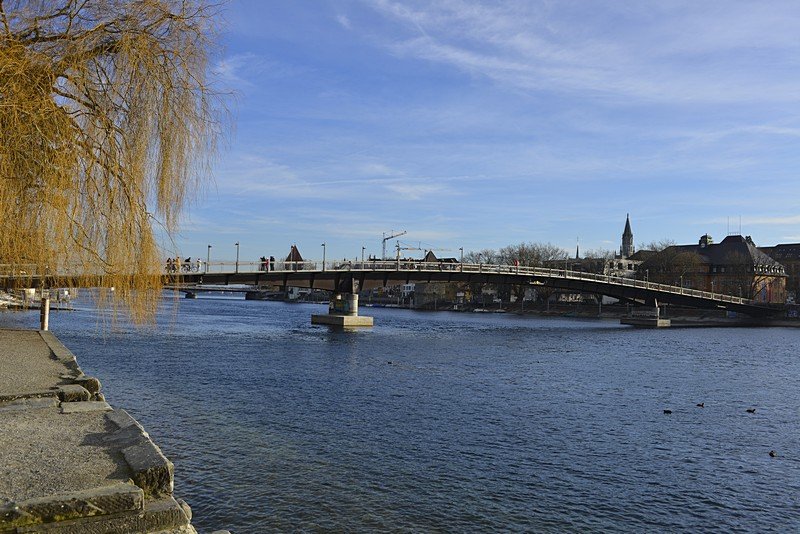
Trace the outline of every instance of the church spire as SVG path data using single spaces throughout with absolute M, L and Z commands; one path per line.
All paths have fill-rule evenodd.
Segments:
M 626 214 L 626 222 L 624 230 L 622 237 L 622 245 L 620 249 L 620 253 L 622 257 L 628 257 L 634 254 L 634 248 L 633 235 L 630 223 L 629 214 Z

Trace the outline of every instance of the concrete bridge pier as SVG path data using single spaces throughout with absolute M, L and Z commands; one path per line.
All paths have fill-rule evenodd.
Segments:
M 650 328 L 663 328 L 671 326 L 671 319 L 661 317 L 661 311 L 657 299 L 653 298 L 647 300 L 645 306 L 638 308 L 633 308 L 628 316 L 621 318 L 620 323 L 630 325 L 637 327 Z
M 319 324 L 343 327 L 369 327 L 373 326 L 373 318 L 371 317 L 358 315 L 358 281 L 351 279 L 340 285 L 332 294 L 329 303 L 329 309 L 328 314 L 316 314 L 312 315 L 311 320 L 312 324 Z

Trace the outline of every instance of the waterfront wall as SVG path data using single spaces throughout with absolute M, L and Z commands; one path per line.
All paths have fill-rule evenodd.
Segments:
M 56 533 L 111 532 L 195 534 L 189 506 L 173 494 L 173 466 L 139 423 L 123 410 L 111 406 L 104 397 L 99 380 L 82 372 L 74 355 L 50 332 L 22 330 L 0 330 L 0 426 L 3 438 L 0 442 L 0 534 L 43 531 Z

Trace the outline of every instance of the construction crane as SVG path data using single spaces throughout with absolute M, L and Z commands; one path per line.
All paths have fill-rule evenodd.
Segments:
M 382 260 L 386 260 L 386 244 L 388 240 L 407 234 L 407 231 L 403 231 L 395 234 L 393 229 L 387 237 L 386 232 L 383 233 L 382 246 Z
M 396 259 L 399 260 L 400 258 L 400 251 L 403 250 L 423 250 L 417 247 L 403 246 L 402 247 L 400 242 L 399 241 L 395 243 L 396 255 Z
M 401 246 L 401 243 L 398 241 L 395 246 L 396 250 L 396 257 L 399 261 L 400 251 L 403 250 L 412 250 L 425 251 L 426 254 L 429 251 L 449 251 L 452 249 L 436 248 L 425 248 L 409 246 Z M 405 245 L 405 243 L 402 244 Z

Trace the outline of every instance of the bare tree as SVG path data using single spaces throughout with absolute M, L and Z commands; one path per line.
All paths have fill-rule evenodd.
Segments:
M 494 264 L 499 263 L 499 257 L 497 251 L 490 249 L 483 249 L 479 251 L 470 251 L 464 254 L 464 262 L 476 264 Z M 464 285 L 464 288 L 473 296 L 473 300 L 477 295 L 480 295 L 485 285 L 485 284 L 477 282 L 473 282 Z
M 668 248 L 676 245 L 676 242 L 671 239 L 665 238 L 660 240 L 647 243 L 640 246 L 638 249 L 644 251 L 659 252 L 663 251 Z
M 776 271 L 772 263 L 761 265 L 755 263 L 752 257 L 740 252 L 731 252 L 724 257 L 725 265 L 717 268 L 725 270 L 717 274 L 717 291 L 724 293 L 745 298 L 766 301 L 768 296 L 773 300 L 778 301 L 785 300 L 785 283 L 780 283 L 784 278 L 784 270 Z M 776 292 L 778 296 L 773 296 Z
M 510 264 L 514 264 L 517 260 L 521 266 L 541 266 L 548 261 L 568 259 L 569 255 L 567 251 L 557 246 L 547 243 L 521 243 L 516 245 L 512 245 L 502 248 L 499 252 L 501 263 Z
M 492 249 L 483 249 L 479 251 L 470 251 L 464 254 L 464 261 L 467 263 L 474 263 L 495 264 L 499 263 L 500 259 L 498 252 Z
M 671 285 L 678 285 L 685 281 L 692 281 L 695 285 L 703 279 L 706 267 L 701 256 L 694 252 L 688 251 L 682 251 L 679 247 L 669 246 L 650 255 L 637 269 L 637 277 L 641 279 L 647 278 L 649 281 Z
M 568 258 L 568 252 L 560 247 L 547 243 L 535 243 L 531 242 L 527 243 L 523 243 L 512 245 L 500 249 L 499 254 L 502 263 L 513 265 L 516 261 L 521 266 L 542 267 L 547 261 L 563 260 Z M 509 295 L 512 291 L 518 299 L 522 299 L 526 290 L 525 286 L 517 285 L 504 292 Z M 537 292 L 548 297 L 552 290 L 547 289 L 540 286 L 537 290 Z
M 584 252 L 584 258 L 597 259 L 605 259 L 603 260 L 613 259 L 615 256 L 615 252 L 611 250 L 599 248 L 597 249 L 589 249 Z
M 215 102 L 206 75 L 216 13 L 202 0 L 0 0 L 0 225 L 0 263 L 31 264 L 41 272 L 81 274 L 80 285 L 115 287 L 113 304 L 124 303 L 136 322 L 152 317 L 159 298 L 161 264 L 157 232 L 170 242 L 183 208 L 208 174 L 210 155 L 214 153 L 218 125 Z M 74 281 L 64 277 L 56 283 L 66 286 Z

